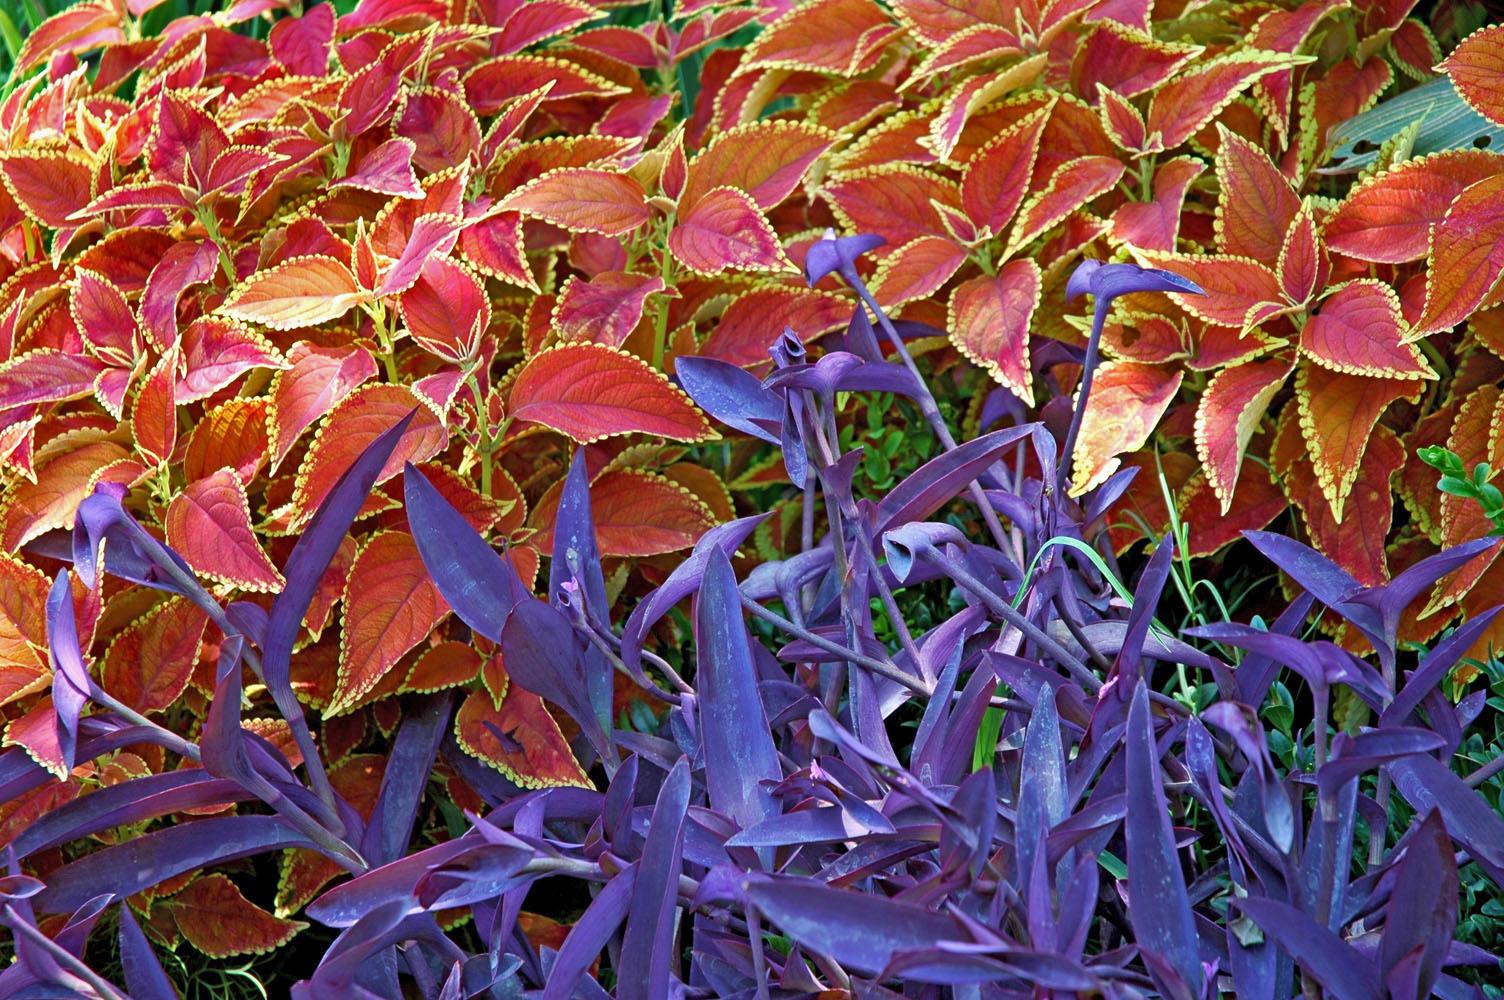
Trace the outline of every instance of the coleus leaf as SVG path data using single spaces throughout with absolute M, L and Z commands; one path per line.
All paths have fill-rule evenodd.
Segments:
M 509 194 L 497 205 L 497 209 L 515 211 L 538 218 L 573 232 L 592 232 L 614 237 L 631 231 L 649 220 L 646 194 L 640 183 L 628 175 L 595 168 L 569 167 L 550 171 Z
M 288 942 L 306 924 L 274 916 L 247 900 L 233 882 L 223 874 L 209 873 L 200 876 L 166 901 L 165 908 L 173 917 L 181 933 L 199 951 L 211 958 L 223 958 L 240 954 L 269 952 Z
M 377 373 L 376 362 L 369 352 L 358 346 L 347 348 L 327 348 L 300 341 L 288 351 L 289 368 L 276 374 L 271 391 L 273 406 L 269 422 L 272 428 L 271 466 L 274 471 L 290 451 L 299 435 L 320 417 L 329 412 L 353 391 Z
M 100 673 L 102 685 L 111 695 L 130 707 L 144 713 L 164 710 L 172 706 L 186 688 L 198 659 L 208 618 L 202 609 L 182 598 L 174 598 L 159 605 L 119 632 L 106 650 Z
M 1330 249 L 1361 260 L 1385 263 L 1401 263 L 1426 257 L 1431 227 L 1441 222 L 1455 198 L 1470 185 L 1504 171 L 1504 161 L 1496 153 L 1464 148 L 1406 160 L 1355 185 L 1327 219 L 1322 234 Z
M 599 344 L 565 344 L 543 351 L 526 362 L 513 381 L 509 396 L 509 411 L 517 419 L 546 425 L 585 444 L 632 431 L 695 442 L 715 436 L 701 412 L 665 377 L 635 357 Z
M 807 170 L 835 142 L 836 134 L 820 127 L 793 121 L 758 121 L 732 128 L 720 134 L 709 146 L 690 161 L 684 189 L 679 198 L 681 213 L 692 212 L 714 189 L 728 187 L 744 193 L 760 209 L 770 209 L 788 197 L 803 178 Z
M 1504 233 L 1504 214 L 1499 207 L 1504 198 L 1504 176 L 1494 175 L 1465 188 L 1448 206 L 1445 216 L 1433 231 L 1428 259 L 1425 307 L 1415 325 L 1418 332 L 1429 333 L 1453 327 L 1467 317 L 1493 290 L 1504 270 L 1504 250 L 1499 249 Z
M 455 734 L 464 750 L 525 788 L 570 786 L 593 789 L 589 778 L 580 767 L 562 734 L 543 702 L 537 695 L 517 684 L 507 684 L 503 689 L 498 706 L 493 700 L 493 692 L 479 690 L 471 692 L 456 715 Z
M 1038 265 L 1030 259 L 1007 262 L 996 274 L 975 277 L 955 287 L 951 295 L 948 326 L 952 342 L 967 357 L 1030 406 L 1034 400 L 1028 350 L 1030 321 L 1040 301 L 1041 275 Z
M 1501 100 L 1504 96 L 1504 66 L 1500 62 L 1501 38 L 1504 34 L 1497 25 L 1476 31 L 1461 41 L 1439 68 L 1444 70 L 1459 94 L 1475 110 L 1495 123 L 1504 125 L 1504 113 L 1500 112 Z
M 639 325 L 649 298 L 666 290 L 662 277 L 618 271 L 604 271 L 584 280 L 574 275 L 567 279 L 561 289 L 551 317 L 552 324 L 563 341 L 587 341 L 619 348 Z
M 1223 369 L 1209 383 L 1197 407 L 1195 431 L 1197 450 L 1207 478 L 1221 505 L 1221 512 L 1225 515 L 1231 505 L 1247 447 L 1274 397 L 1284 385 L 1293 368 L 1291 363 L 1277 359 L 1251 361 Z
M 1308 317 L 1300 332 L 1300 351 L 1319 365 L 1344 373 L 1389 378 L 1436 378 L 1418 349 L 1405 341 L 1405 325 L 1398 297 L 1388 286 L 1371 279 L 1359 279 L 1336 287 L 1322 300 L 1318 310 Z
M 426 639 L 450 610 L 424 564 L 412 535 L 401 531 L 387 531 L 371 537 L 360 550 L 352 566 L 345 586 L 338 679 L 325 717 L 337 715 L 356 704 L 380 682 L 405 654 Z
M 1182 373 L 1168 374 L 1158 367 L 1125 361 L 1109 361 L 1099 367 L 1083 418 L 1072 461 L 1071 493 L 1078 496 L 1104 482 L 1121 464 L 1120 454 L 1141 448 L 1180 388 Z
M 168 542 L 199 575 L 246 590 L 272 592 L 281 588 L 285 581 L 261 548 L 250 522 L 250 513 L 244 485 L 235 471 L 225 468 L 189 484 L 169 505 L 163 521 Z
M 1223 126 L 1219 126 L 1219 140 L 1215 169 L 1219 188 L 1216 219 L 1218 246 L 1226 254 L 1244 256 L 1271 265 L 1278 256 L 1286 234 L 1300 207 L 1300 200 L 1288 181 L 1262 149 Z
M 1423 384 L 1417 380 L 1365 376 L 1332 371 L 1319 366 L 1305 365 L 1298 370 L 1295 384 L 1301 427 L 1319 483 L 1338 523 L 1342 520 L 1344 504 L 1358 476 L 1363 455 L 1378 419 L 1389 405 L 1398 400 L 1417 398 Z
M 668 239 L 668 248 L 678 261 L 692 271 L 707 276 L 719 274 L 726 270 L 749 271 L 791 271 L 793 267 L 780 246 L 777 236 L 751 196 L 737 188 L 721 185 L 708 191 L 680 216 Z
M 264 271 L 257 272 L 234 289 L 221 308 L 224 315 L 282 330 L 316 325 L 340 318 L 367 299 L 369 293 L 360 288 L 355 276 L 346 265 L 333 258 L 319 255 L 292 258 Z
M 1191 137 L 1229 103 L 1241 91 L 1258 78 L 1277 71 L 1288 69 L 1306 62 L 1308 58 L 1255 50 L 1242 50 L 1204 61 L 1156 90 L 1147 118 L 1149 133 L 1159 133 L 1164 149 L 1173 149 Z

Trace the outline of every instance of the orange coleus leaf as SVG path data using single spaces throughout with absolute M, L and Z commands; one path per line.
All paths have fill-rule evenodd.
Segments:
M 1278 257 L 1287 232 L 1301 206 L 1300 200 L 1288 181 L 1262 149 L 1219 124 L 1220 141 L 1216 158 L 1216 174 L 1219 191 L 1216 212 L 1216 228 L 1219 249 L 1228 254 L 1248 257 L 1272 265 Z
M 1352 374 L 1404 378 L 1435 378 L 1417 347 L 1403 341 L 1406 330 L 1398 297 L 1390 286 L 1374 279 L 1361 279 L 1338 286 L 1323 299 L 1318 307 L 1307 319 L 1300 333 L 1300 347 L 1302 354 L 1318 364 L 1333 370 Z
M 1103 129 L 1117 146 L 1126 151 L 1137 152 L 1159 147 L 1158 138 L 1150 142 L 1145 121 L 1137 109 L 1125 98 L 1108 89 L 1103 84 L 1098 84 L 1099 112 Z
M 511 210 L 540 219 L 574 232 L 593 232 L 611 236 L 627 233 L 648 221 L 650 215 L 643 186 L 631 176 L 597 168 L 560 168 L 548 172 L 507 195 L 498 206 L 498 210 Z
M 1307 364 L 1300 366 L 1296 379 L 1296 393 L 1301 431 L 1309 451 L 1316 478 L 1336 523 L 1342 523 L 1345 501 L 1362 468 L 1364 452 L 1379 418 L 1390 404 L 1401 399 L 1413 400 L 1419 396 L 1423 384 L 1420 380 L 1372 377 L 1335 371 L 1320 366 Z
M 1000 132 L 979 148 L 968 163 L 961 179 L 960 207 L 975 226 L 998 234 L 1007 228 L 1026 195 L 1039 150 L 1040 140 L 1051 109 L 1047 107 L 1036 110 Z
M 6 151 L 0 158 L 0 181 L 19 207 L 35 222 L 52 229 L 66 229 L 78 224 L 70 216 L 86 207 L 92 199 L 93 170 L 87 158 L 76 150 L 32 148 Z
M 876 233 L 885 237 L 891 246 L 898 246 L 924 235 L 949 235 L 934 204 L 959 208 L 959 192 L 953 182 L 911 165 L 901 163 L 857 170 L 825 183 L 820 194 L 829 201 L 833 212 L 847 231 Z
M 1162 162 L 1155 170 L 1153 184 L 1153 200 L 1146 203 L 1124 203 L 1112 214 L 1111 233 L 1114 238 L 1138 248 L 1147 250 L 1174 251 L 1179 234 L 1182 213 L 1188 188 L 1204 170 L 1206 166 L 1196 157 L 1182 156 Z
M 1245 88 L 1261 76 L 1308 62 L 1309 58 L 1255 50 L 1243 50 L 1223 55 L 1203 62 L 1157 89 L 1147 119 L 1149 133 L 1159 133 L 1164 149 L 1173 149 L 1188 139 L 1204 126 Z
M 1012 254 L 1086 204 L 1114 187 L 1126 169 L 1120 159 L 1107 156 L 1088 156 L 1063 164 L 1052 176 L 1044 188 L 1019 211 L 1008 246 L 1008 253 Z
M 748 194 L 734 187 L 725 186 L 712 189 L 694 203 L 687 213 L 680 217 L 668 238 L 668 247 L 678 261 L 694 272 L 705 275 L 716 275 L 726 270 L 759 271 L 793 270 L 771 226 Z
M 936 236 L 923 236 L 899 248 L 884 258 L 871 282 L 872 295 L 883 307 L 891 307 L 930 296 L 941 288 L 968 259 L 967 251 L 952 239 Z
M 199 655 L 208 619 L 204 611 L 185 599 L 175 597 L 161 603 L 118 633 L 105 652 L 101 672 L 101 681 L 105 690 L 131 708 L 144 713 L 165 710 L 173 704 L 187 687 Z
M 251 524 L 248 502 L 243 483 L 234 470 L 224 468 L 189 484 L 170 504 L 163 520 L 168 542 L 199 575 L 246 590 L 272 592 L 280 590 L 285 581 L 261 548 Z
M 45 607 L 49 586 L 46 576 L 30 565 L 8 555 L 0 554 L 0 706 L 45 687 L 50 681 L 50 670 L 46 660 Z
M 485 690 L 472 691 L 461 706 L 455 721 L 455 735 L 461 747 L 468 753 L 525 788 L 566 787 L 594 788 L 541 699 L 515 684 L 507 683 L 498 708 L 493 702 L 492 694 Z
M 1106 361 L 1097 370 L 1072 459 L 1072 495 L 1080 495 L 1105 481 L 1121 464 L 1120 456 L 1143 446 L 1179 389 L 1182 372 L 1168 373 L 1158 366 L 1126 361 Z
M 331 257 L 316 254 L 291 258 L 269 269 L 256 272 L 234 289 L 221 308 L 222 312 L 230 317 L 261 324 L 279 330 L 289 330 L 318 324 L 340 318 L 369 297 L 369 293 L 360 288 L 355 276 L 345 264 Z
M 882 43 L 899 30 L 880 6 L 872 0 L 813 0 L 788 11 L 762 31 L 742 55 L 741 72 L 757 69 L 804 70 L 848 76 L 854 76 L 882 51 Z
M 1175 294 L 1171 296 L 1186 312 L 1214 325 L 1241 328 L 1250 309 L 1259 303 L 1280 301 L 1281 290 L 1278 278 L 1269 267 L 1250 258 L 1220 255 L 1189 255 L 1154 253 L 1142 253 L 1140 257 L 1153 266 L 1169 269 L 1197 283 L 1206 294 L 1195 296 Z
M 423 563 L 411 534 L 402 531 L 388 531 L 372 536 L 356 557 L 345 588 L 338 679 L 326 715 L 337 715 L 349 708 L 376 686 L 406 653 L 428 637 L 449 610 Z
M 509 413 L 518 420 L 543 424 L 584 444 L 625 433 L 637 432 L 686 441 L 704 440 L 716 436 L 704 415 L 667 378 L 637 357 L 599 344 L 564 344 L 536 354 L 523 365 L 512 384 L 508 402 Z
M 704 532 L 715 526 L 716 520 L 706 503 L 684 486 L 660 475 L 636 469 L 616 469 L 604 473 L 590 485 L 591 507 L 601 553 L 606 556 L 644 557 L 678 551 L 692 546 Z M 532 543 L 546 551 L 552 547 L 554 519 L 558 501 L 558 490 L 551 490 L 534 510 L 531 523 L 539 531 Z
M 1233 500 L 1246 449 L 1270 403 L 1283 386 L 1294 366 L 1286 359 L 1252 360 L 1223 369 L 1209 383 L 1198 404 L 1195 427 L 1197 453 L 1203 465 L 1206 481 L 1225 515 Z
M 69 774 L 67 764 L 58 736 L 59 727 L 57 714 L 50 695 L 44 695 L 20 716 L 11 719 L 7 725 L 3 746 L 20 746 L 35 763 L 49 772 L 60 781 L 67 781 Z
M 130 482 L 143 470 L 138 463 L 125 461 L 129 455 L 120 445 L 93 432 L 82 432 L 53 440 L 37 457 L 34 480 L 14 482 L 8 485 L 0 502 L 0 543 L 6 552 L 14 552 L 29 541 L 54 528 L 71 527 L 79 504 L 90 494 L 97 481 Z
M 1433 231 L 1426 275 L 1426 302 L 1421 316 L 1414 325 L 1419 333 L 1430 333 L 1454 327 L 1474 311 L 1495 288 L 1504 269 L 1504 175 L 1495 175 L 1471 185 L 1457 196 Z
M 291 449 L 296 440 L 306 428 L 345 399 L 348 395 L 377 373 L 376 362 L 370 353 L 361 347 L 323 347 L 300 341 L 288 351 L 287 357 L 290 367 L 276 375 L 271 389 L 272 405 L 270 420 L 272 444 L 271 466 L 274 471 Z
M 973 278 L 956 287 L 950 298 L 948 328 L 951 342 L 968 358 L 985 369 L 999 382 L 1032 407 L 1034 401 L 1028 355 L 1030 321 L 1041 298 L 1041 272 L 1034 260 L 1022 259 L 1008 262 L 995 274 Z
M 1422 258 L 1427 253 L 1431 228 L 1442 221 L 1454 199 L 1472 184 L 1504 172 L 1504 156 L 1482 150 L 1464 148 L 1407 160 L 1356 184 L 1325 222 L 1322 235 L 1330 249 L 1361 260 L 1384 263 L 1401 263 Z
M 1490 480 L 1496 483 L 1504 457 L 1504 430 L 1499 421 L 1504 412 L 1504 395 L 1496 386 L 1484 385 L 1470 392 L 1458 406 L 1444 444 L 1461 458 L 1463 466 L 1470 474 L 1479 462 L 1490 464 Z M 1487 535 L 1494 528 L 1480 504 L 1470 498 L 1443 493 L 1440 497 L 1440 542 L 1446 548 Z M 1497 559 L 1498 552 L 1496 548 L 1458 569 L 1438 583 L 1428 603 L 1427 610 L 1432 611 L 1455 604 L 1469 592 Z M 1435 492 L 1436 472 L 1427 466 L 1426 486 Z
M 482 334 L 490 325 L 491 307 L 481 281 L 455 259 L 434 256 L 425 263 L 417 280 L 399 296 L 399 310 L 409 334 L 417 344 L 441 359 L 461 366 L 474 357 L 480 346 Z
M 300 526 L 317 509 L 337 481 L 370 443 L 415 409 L 417 413 L 378 476 L 377 483 L 384 482 L 402 469 L 404 462 L 420 463 L 433 457 L 447 442 L 447 434 L 442 424 L 408 387 L 389 384 L 365 386 L 353 393 L 330 412 L 321 425 L 300 468 L 292 502 L 293 525 Z
M 175 402 L 176 369 L 178 358 L 177 352 L 173 350 L 164 355 L 141 383 L 132 411 L 130 424 L 137 451 L 151 466 L 160 465 L 168 460 L 176 446 L 178 427 Z
M 770 209 L 788 197 L 800 183 L 809 167 L 830 148 L 836 138 L 835 133 L 821 127 L 795 121 L 759 121 L 736 127 L 723 133 L 688 163 L 684 189 L 678 198 L 682 213 L 693 210 L 699 202 L 717 188 L 730 187 L 745 192 L 758 209 Z
M 203 874 L 162 904 L 171 914 L 184 938 L 203 954 L 212 958 L 222 958 L 243 954 L 259 954 L 272 951 L 286 943 L 308 924 L 274 916 L 247 900 L 230 878 L 218 873 Z
M 267 431 L 268 400 L 261 398 L 246 398 L 236 397 L 225 401 L 207 412 L 192 432 L 184 451 L 183 470 L 188 481 L 200 479 L 221 468 L 232 468 L 243 483 L 250 484 L 266 460 L 269 442 Z
M 1384 541 L 1391 526 L 1394 506 L 1389 481 L 1404 463 L 1405 452 L 1396 435 L 1385 426 L 1374 427 L 1361 468 L 1357 471 L 1340 518 L 1327 501 L 1327 490 L 1318 483 L 1320 473 L 1310 461 L 1298 460 L 1285 475 L 1285 486 L 1293 501 L 1300 507 L 1315 547 L 1348 571 L 1363 585 L 1376 586 L 1389 579 Z
M 972 116 L 999 97 L 1010 94 L 1031 85 L 1045 68 L 1048 55 L 1038 52 L 1002 69 L 965 78 L 945 95 L 931 121 L 928 135 L 919 139 L 942 161 L 950 161 Z
M 564 282 L 552 312 L 551 323 L 562 341 L 587 341 L 619 348 L 640 322 L 648 299 L 666 288 L 661 277 L 618 271 L 604 271 L 588 279 L 572 276 Z
M 1242 539 L 1242 531 L 1262 529 L 1289 506 L 1289 501 L 1264 465 L 1248 457 L 1229 502 L 1224 502 L 1217 497 L 1204 474 L 1193 476 L 1180 493 L 1177 502 L 1181 520 L 1188 532 L 1187 553 L 1193 557 L 1209 556 L 1224 546 Z
M 770 284 L 741 294 L 730 303 L 701 348 L 701 354 L 742 366 L 750 366 L 769 363 L 768 349 L 786 327 L 793 329 L 807 342 L 847 323 L 851 314 L 851 303 L 840 295 L 789 285 Z
M 1496 124 L 1504 125 L 1504 25 L 1495 24 L 1476 31 L 1460 42 L 1441 66 L 1450 78 L 1459 95 L 1478 113 Z
M 523 221 L 519 213 L 508 212 L 490 215 L 465 228 L 459 235 L 458 248 L 460 256 L 486 275 L 537 291 L 537 285 L 526 259 L 523 232 Z
M 426 693 L 469 684 L 479 675 L 483 663 L 480 655 L 470 644 L 451 641 L 445 641 L 425 651 L 412 668 L 403 684 L 403 690 Z

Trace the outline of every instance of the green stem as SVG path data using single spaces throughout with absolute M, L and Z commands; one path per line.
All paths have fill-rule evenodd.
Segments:
M 671 300 L 668 294 L 660 295 L 660 300 L 655 320 L 655 330 L 652 362 L 655 369 L 662 371 L 664 366 L 670 304 Z M 660 273 L 666 289 L 673 287 L 673 259 L 665 249 L 663 256 L 663 262 Z M 673 226 L 671 216 L 666 222 L 666 228 Z

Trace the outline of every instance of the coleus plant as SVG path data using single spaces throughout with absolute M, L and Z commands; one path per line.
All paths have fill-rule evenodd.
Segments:
M 1403 77 L 1424 81 L 1439 69 L 1480 113 L 1499 121 L 1496 27 L 1470 36 L 1445 60 L 1429 31 L 1404 4 L 1314 2 L 1283 8 L 1136 3 L 944 4 L 921 1 L 823 0 L 792 8 L 745 49 L 715 55 L 727 83 L 721 120 L 733 121 L 791 101 L 807 120 L 842 134 L 814 194 L 841 225 L 886 237 L 866 272 L 876 301 L 947 336 L 922 342 L 942 372 L 963 356 L 980 369 L 968 385 L 992 385 L 1031 406 L 1042 388 L 1057 396 L 1076 380 L 1085 325 L 1060 307 L 1066 274 L 1082 254 L 1172 269 L 1196 279 L 1206 295 L 1140 294 L 1120 299 L 1101 343 L 1105 357 L 1071 485 L 1082 492 L 1125 463 L 1144 470 L 1120 509 L 1115 536 L 1121 549 L 1171 522 L 1164 494 L 1191 531 L 1191 552 L 1206 556 L 1238 536 L 1204 527 L 1261 528 L 1292 508 L 1312 543 L 1361 581 L 1376 586 L 1420 557 L 1478 533 L 1443 510 L 1415 448 L 1445 441 L 1470 394 L 1487 389 L 1468 412 L 1476 422 L 1492 404 L 1500 374 L 1494 343 L 1499 152 L 1478 148 L 1412 158 L 1413 129 L 1394 136 L 1358 184 L 1327 173 L 1331 127 L 1372 105 Z M 1481 560 L 1448 579 L 1413 617 L 1410 638 L 1431 638 L 1458 615 L 1489 604 L 1498 587 Z M 1482 438 L 1466 425 L 1454 431 L 1484 461 Z
M 790 479 L 810 481 L 826 512 L 821 538 L 739 580 L 730 560 L 761 518 L 716 526 L 618 629 L 612 624 L 582 449 L 563 486 L 544 600 L 414 463 L 403 468 L 404 511 L 423 562 L 486 658 L 479 687 L 411 697 L 378 788 L 363 807 L 298 749 L 305 728 L 286 673 L 292 639 L 324 569 L 417 412 L 382 434 L 335 484 L 281 571 L 287 582 L 268 612 L 243 600 L 222 606 L 172 550 L 141 529 L 108 484 L 89 497 L 47 601 L 54 679 L 45 730 L 70 766 L 127 745 L 158 747 L 181 766 L 94 790 L 36 819 L 13 840 L 1 914 L 18 942 L 8 986 L 110 997 L 121 991 L 80 959 L 91 929 L 118 900 L 120 949 L 131 996 L 172 996 L 130 906 L 164 907 L 196 887 L 198 903 L 239 893 L 223 874 L 199 874 L 186 888 L 157 886 L 259 851 L 296 848 L 354 876 L 314 898 L 305 915 L 340 932 L 296 997 L 507 996 L 532 987 L 548 997 L 699 995 L 1014 996 L 1043 988 L 1066 995 L 1288 995 L 1300 988 L 1338 997 L 1481 995 L 1461 977 L 1498 959 L 1455 941 L 1458 865 L 1504 877 L 1504 823 L 1448 764 L 1482 699 L 1452 705 L 1436 687 L 1494 614 L 1471 620 L 1411 665 L 1397 638 L 1400 615 L 1439 578 L 1496 543 L 1486 538 L 1428 558 L 1381 587 L 1366 587 L 1303 543 L 1254 531 L 1248 538 L 1306 591 L 1268 628 L 1226 623 L 1176 637 L 1155 620 L 1174 548 L 1160 542 L 1127 597 L 1117 596 L 1104 514 L 1135 473 L 1126 469 L 1077 500 L 1058 488 L 1072 461 L 1042 424 L 1021 423 L 956 443 L 880 498 L 851 493 L 853 458 L 830 447 L 836 393 L 878 391 L 930 396 L 906 365 L 878 358 L 871 318 L 906 358 L 890 317 L 861 308 L 841 349 L 812 360 L 791 331 L 776 346 L 766 380 L 714 359 L 684 359 L 681 378 L 729 426 L 780 438 Z M 208 613 L 223 635 L 211 713 L 195 743 L 139 714 L 87 672 L 78 621 L 105 573 L 177 595 Z M 463 833 L 408 853 L 430 771 L 441 756 L 480 794 Z M 77 856 L 37 878 L 18 864 L 60 844 L 120 825 L 249 799 L 271 810 L 183 821 Z M 590 903 L 561 940 L 540 947 L 523 932 L 519 916 L 543 879 L 591 884 Z M 1275 759 L 1257 708 L 1276 681 L 1306 688 L 1316 709 L 1288 761 Z M 555 787 L 526 790 L 478 763 L 476 743 L 570 767 Z M 1185 280 L 1115 264 L 1084 269 L 1072 287 L 1102 298 Z M 1379 669 L 1334 644 L 1295 636 L 1317 601 L 1371 641 Z M 608 694 L 629 683 L 669 706 L 651 733 L 612 726 Z M 654 625 L 691 598 L 695 654 L 679 668 L 649 647 Z M 938 587 L 956 600 L 933 628 L 910 633 L 897 598 Z M 52 781 L 25 753 L 0 755 L 0 783 L 12 798 Z M 868 240 L 818 242 L 809 256 L 811 278 L 850 268 Z M 291 737 L 241 714 L 248 670 Z M 1369 723 L 1334 727 L 1327 711 L 1340 691 L 1366 706 Z M 473 919 L 472 953 L 445 931 L 459 912 Z M 887 613 L 899 638 L 891 647 L 872 639 L 874 614 Z M 1235 665 L 1187 640 L 1248 651 Z M 553 712 L 579 734 L 539 738 Z M 1196 676 L 1199 692 L 1163 693 L 1184 670 Z M 1353 849 L 1365 836 L 1372 862 L 1355 875 Z M 1014 531 L 993 538 L 999 512 Z M 987 716 L 999 722 L 977 751 Z

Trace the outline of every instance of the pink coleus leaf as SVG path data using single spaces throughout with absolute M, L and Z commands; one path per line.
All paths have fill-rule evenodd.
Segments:
M 678 261 L 691 270 L 704 275 L 714 275 L 726 270 L 759 271 L 781 271 L 794 269 L 783 251 L 771 226 L 749 194 L 733 187 L 723 186 L 709 190 L 681 217 L 668 238 L 668 247 Z
M 247 590 L 273 592 L 283 587 L 283 579 L 260 546 L 250 520 L 248 501 L 240 477 L 227 467 L 190 484 L 170 503 L 164 519 L 167 541 L 199 575 Z
M 648 298 L 666 288 L 661 277 L 617 271 L 605 271 L 587 280 L 576 277 L 569 278 L 561 290 L 552 315 L 552 323 L 562 341 L 587 341 L 619 347 L 640 323 Z

